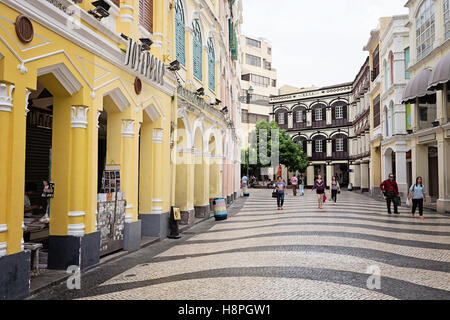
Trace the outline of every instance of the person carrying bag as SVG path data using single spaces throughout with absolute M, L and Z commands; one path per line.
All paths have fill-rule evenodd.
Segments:
M 385 197 L 388 211 L 388 214 L 391 215 L 392 214 L 391 209 L 391 203 L 395 204 L 394 205 L 394 214 L 399 214 L 398 209 L 398 202 L 400 201 L 398 187 L 393 174 L 389 174 L 389 179 L 388 179 L 384 181 L 380 184 L 380 188 L 383 193 Z

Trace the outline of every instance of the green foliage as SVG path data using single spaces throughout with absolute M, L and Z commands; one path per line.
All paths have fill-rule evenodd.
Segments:
M 275 121 L 270 122 L 270 123 L 263 121 L 256 124 L 256 129 L 251 134 L 249 140 L 250 147 L 247 150 L 243 150 L 243 157 L 242 161 L 244 170 L 247 170 L 247 163 L 257 163 L 255 164 L 250 164 L 249 169 L 252 172 L 259 172 L 261 168 L 266 168 L 271 166 L 271 155 L 272 149 L 279 149 L 280 160 L 280 164 L 286 166 L 290 171 L 295 172 L 295 171 L 304 172 L 309 164 L 307 157 L 302 150 L 296 143 L 292 141 L 289 135 L 285 130 L 281 130 Z M 272 135 L 272 130 L 279 130 L 279 144 L 272 145 L 271 137 Z M 264 145 L 260 145 L 260 138 L 267 139 L 267 151 L 263 149 Z M 266 156 L 261 158 L 261 154 Z M 253 159 L 253 161 L 249 161 L 249 159 Z

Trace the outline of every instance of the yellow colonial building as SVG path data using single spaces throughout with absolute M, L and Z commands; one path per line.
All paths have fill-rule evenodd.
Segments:
M 237 129 L 240 125 L 238 97 L 239 88 L 235 40 L 239 31 L 241 1 L 171 0 L 113 0 L 93 1 L 45 0 L 1 0 L 0 9 L 0 178 L 0 299 L 23 297 L 28 293 L 30 274 L 30 252 L 40 247 L 49 269 L 65 269 L 73 264 L 84 269 L 98 263 L 100 256 L 119 250 L 137 250 L 143 236 L 163 238 L 167 236 L 171 207 L 179 207 L 182 212 L 182 223 L 192 224 L 195 217 L 207 217 L 210 213 L 210 199 L 223 196 L 230 202 L 236 197 L 239 189 L 239 161 L 240 139 Z

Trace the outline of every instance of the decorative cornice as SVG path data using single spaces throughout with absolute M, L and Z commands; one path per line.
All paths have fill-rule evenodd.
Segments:
M 85 216 L 85 212 L 83 211 L 70 211 L 68 214 L 69 217 L 80 217 Z
M 83 224 L 69 224 L 68 227 L 68 235 L 71 236 L 79 237 L 84 236 L 85 232 L 85 225 Z
M 125 223 L 132 223 L 133 221 L 133 215 L 131 214 L 125 214 Z
M 133 138 L 135 134 L 134 131 L 134 127 L 135 121 L 133 120 L 122 120 L 122 137 L 127 138 Z
M 164 130 L 162 129 L 153 129 L 153 143 L 163 144 L 163 136 Z
M 32 92 L 28 89 L 26 89 L 25 104 L 25 116 L 27 116 L 30 111 L 28 108 L 29 98 L 29 97 L 31 93 Z
M 87 113 L 89 109 L 88 107 L 80 106 L 73 106 L 71 107 L 72 111 L 72 120 L 71 124 L 72 128 L 79 128 L 86 129 L 88 124 L 87 119 Z
M 13 102 L 12 93 L 15 87 L 13 84 L 10 84 L 8 89 L 8 85 L 4 83 L 0 83 L 0 111 L 12 112 L 11 111 L 13 106 Z
M 0 242 L 0 257 L 3 256 L 7 255 L 6 254 L 7 245 L 6 242 Z
M 152 207 L 152 214 L 162 214 L 162 207 Z
M 82 85 L 71 72 L 66 65 L 61 63 L 49 66 L 38 69 L 37 75 L 40 76 L 51 73 L 53 74 L 67 91 L 71 95 L 73 95 L 79 91 L 82 87 Z

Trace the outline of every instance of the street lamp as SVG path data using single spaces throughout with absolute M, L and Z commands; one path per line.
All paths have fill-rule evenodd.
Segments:
M 253 87 L 251 85 L 247 91 L 247 104 L 250 104 L 251 102 L 251 97 L 254 91 Z

